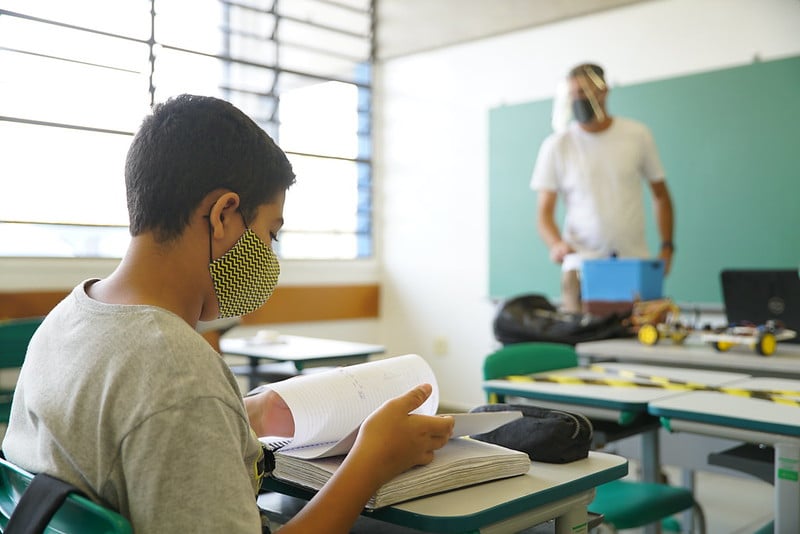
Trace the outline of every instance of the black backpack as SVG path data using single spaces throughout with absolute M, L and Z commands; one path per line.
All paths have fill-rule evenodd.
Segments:
M 537 294 L 529 294 L 515 297 L 502 302 L 498 307 L 493 323 L 495 338 L 504 345 L 523 342 L 537 341 L 563 343 L 573 345 L 581 342 L 619 337 L 626 337 L 631 335 L 625 321 L 629 316 L 616 313 L 604 316 L 598 316 L 582 313 L 571 313 L 559 312 L 544 296 Z

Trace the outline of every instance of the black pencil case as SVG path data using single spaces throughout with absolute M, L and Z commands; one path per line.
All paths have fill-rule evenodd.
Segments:
M 523 412 L 523 417 L 502 425 L 491 431 L 470 436 L 471 438 L 499 445 L 527 453 L 531 460 L 550 463 L 566 463 L 587 457 L 592 443 L 593 429 L 590 419 L 581 414 L 545 408 L 532 405 L 510 404 L 499 403 L 483 405 L 473 408 L 470 412 L 487 412 L 517 410 Z

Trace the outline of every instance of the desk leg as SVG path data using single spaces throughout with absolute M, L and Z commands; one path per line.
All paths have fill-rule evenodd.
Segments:
M 249 379 L 248 377 L 249 385 L 249 390 L 251 391 L 260 385 L 260 380 L 258 374 L 258 368 L 260 361 L 260 359 L 256 357 L 249 357 L 250 370 Z
M 641 434 L 641 458 L 642 480 L 646 482 L 658 482 L 660 478 L 660 454 L 659 429 L 657 428 L 645 432 Z
M 694 494 L 696 485 L 695 476 L 695 471 L 692 469 L 683 468 L 681 472 L 682 485 L 691 490 Z M 690 509 L 682 513 L 683 528 L 688 532 L 694 532 L 694 519 L 695 513 L 694 509 Z
M 642 448 L 641 455 L 641 479 L 646 482 L 659 482 L 660 476 L 660 452 L 659 429 L 656 428 L 642 433 L 641 436 L 641 444 Z M 658 534 L 660 531 L 660 524 L 654 524 L 643 527 L 645 534 Z
M 800 488 L 798 478 L 798 472 L 800 468 L 800 444 L 776 443 L 774 447 L 775 453 L 775 473 L 774 477 L 775 495 L 775 514 L 774 533 L 800 532 Z

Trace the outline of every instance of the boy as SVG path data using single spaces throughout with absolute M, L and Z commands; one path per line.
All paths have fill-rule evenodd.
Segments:
M 270 391 L 242 399 L 234 377 L 221 358 L 194 329 L 198 321 L 253 312 L 268 299 L 277 282 L 279 265 L 270 245 L 282 226 L 285 192 L 295 179 L 287 158 L 263 130 L 231 104 L 214 98 L 182 95 L 157 106 L 144 121 L 128 152 L 125 174 L 132 240 L 124 258 L 108 279 L 84 281 L 50 313 L 31 341 L 21 373 L 3 446 L 7 459 L 34 473 L 46 472 L 73 484 L 96 501 L 127 516 L 137 534 L 173 532 L 258 533 L 262 527 L 255 500 L 264 453 L 255 435 L 293 435 L 292 415 L 278 396 Z M 414 465 L 428 463 L 452 432 L 452 418 L 408 415 L 430 395 L 430 385 L 422 385 L 382 406 L 366 421 L 342 469 L 281 532 L 347 532 L 371 494 L 386 481 Z

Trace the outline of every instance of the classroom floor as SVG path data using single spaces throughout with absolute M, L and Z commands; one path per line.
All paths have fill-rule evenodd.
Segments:
M 773 486 L 754 478 L 739 476 L 731 476 L 705 471 L 697 471 L 695 477 L 695 495 L 706 517 L 706 534 L 752 534 L 773 518 Z M 664 472 L 672 484 L 679 484 L 681 474 L 678 468 L 665 467 Z M 639 534 L 643 529 L 628 529 L 620 532 L 624 534 Z M 636 473 L 636 463 L 631 461 L 630 472 Z

